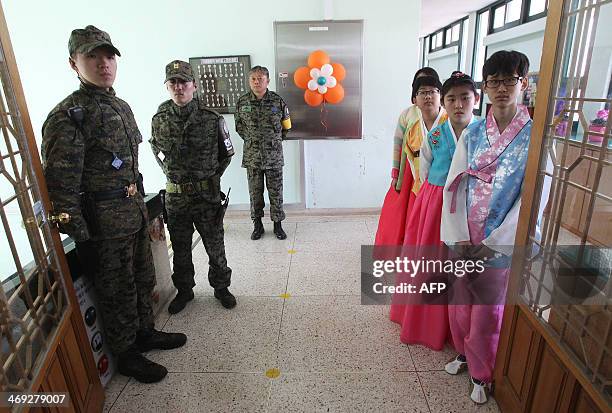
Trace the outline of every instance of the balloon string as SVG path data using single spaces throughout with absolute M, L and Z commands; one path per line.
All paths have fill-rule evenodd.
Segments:
M 321 107 L 320 122 L 323 127 L 324 127 L 325 131 L 326 134 L 328 129 L 327 123 L 327 119 L 328 111 L 326 107 L 326 103 L 325 100 L 324 100 Z

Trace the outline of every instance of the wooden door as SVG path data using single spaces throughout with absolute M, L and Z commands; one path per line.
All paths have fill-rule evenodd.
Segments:
M 94 412 L 102 410 L 104 394 L 87 337 L 58 232 L 49 213 L 51 209 L 37 148 L 3 12 L 0 5 L 0 251 L 2 258 L 0 265 L 0 391 L 5 399 L 7 392 L 23 395 L 27 393 L 66 393 L 65 406 L 61 411 Z M 0 411 L 58 411 L 55 398 L 46 406 L 8 405 L 6 400 L 0 400 Z
M 495 398 L 503 412 L 612 412 L 612 279 L 612 252 L 612 193 L 609 180 L 612 164 L 611 118 L 604 119 L 605 111 L 612 107 L 612 3 L 608 0 L 550 0 L 549 4 L 532 134 L 508 295 L 508 304 L 505 310 L 495 371 Z M 547 204 L 545 215 L 538 217 L 539 205 Z M 569 127 L 557 127 L 564 118 L 569 118 Z M 606 126 L 594 133 L 592 125 Z M 542 231 L 540 236 L 535 232 L 539 221 Z M 550 188 L 549 196 L 542 195 Z

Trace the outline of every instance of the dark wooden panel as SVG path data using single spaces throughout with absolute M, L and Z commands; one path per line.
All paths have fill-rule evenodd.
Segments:
M 60 348 L 61 358 L 66 377 L 71 389 L 71 398 L 78 410 L 83 411 L 83 405 L 87 397 L 87 394 L 91 386 L 81 349 L 80 349 L 76 339 L 75 333 L 71 325 L 67 330 L 62 344 Z
M 519 313 L 511 343 L 509 361 L 508 359 L 507 379 L 513 390 L 517 399 L 523 401 L 525 400 L 525 385 L 527 377 L 526 372 L 528 371 L 527 367 L 530 355 L 532 351 L 532 345 L 534 337 L 534 331 L 529 325 L 526 319 Z
M 27 410 L 26 409 L 27 413 L 46 413 L 46 410 L 42 407 L 34 407 Z
M 71 392 L 66 381 L 59 357 L 54 353 L 49 369 L 47 371 L 46 379 L 43 386 L 48 392 Z M 62 413 L 75 412 L 75 408 L 71 399 L 69 407 L 64 407 L 60 409 L 56 408 L 50 408 L 49 412 L 60 412 Z
M 544 345 L 541 355 L 537 376 L 532 393 L 533 397 L 529 411 L 534 413 L 549 412 L 555 412 L 559 410 L 563 393 L 568 376 L 568 372 L 561 362 L 547 345 Z
M 589 396 L 580 387 L 578 395 L 574 409 L 572 411 L 576 413 L 603 413 L 595 405 Z

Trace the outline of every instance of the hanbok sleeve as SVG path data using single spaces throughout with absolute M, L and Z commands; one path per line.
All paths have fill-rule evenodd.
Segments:
M 491 231 L 490 235 L 481 242 L 491 249 L 506 255 L 512 254 L 520 210 L 521 202 L 521 197 L 519 196 L 515 201 L 513 205 L 506 215 L 500 226 Z
M 433 156 L 430 144 L 429 143 L 429 133 L 427 138 L 423 140 L 422 145 L 420 149 L 419 172 L 420 179 L 423 184 L 427 180 L 428 174 L 431 164 L 433 160 Z
M 394 135 L 393 142 L 392 168 L 392 172 L 391 174 L 392 178 L 398 178 L 399 176 L 401 160 L 401 155 L 403 139 L 406 129 L 406 113 L 402 112 L 399 117 Z
M 488 238 L 483 240 L 483 244 L 496 251 L 508 255 L 512 253 L 515 241 L 516 229 L 518 225 L 521 203 L 521 197 L 519 197 L 508 212 L 502 223 L 499 227 L 492 231 Z M 551 183 L 551 177 L 544 175 L 542 184 L 540 201 L 537 207 L 537 213 L 535 233 L 534 235 L 537 240 L 541 239 L 541 231 L 544 211 L 548 201 Z M 546 171 L 552 175 L 553 170 L 553 162 L 550 154 L 546 154 Z
M 469 241 L 470 239 L 467 218 L 467 177 L 461 178 L 456 194 L 456 208 L 455 212 L 451 213 L 451 205 L 453 196 L 453 192 L 449 191 L 449 187 L 459 175 L 468 169 L 467 148 L 467 140 L 466 131 L 464 131 L 459 139 L 457 143 L 455 152 L 452 160 L 443 193 L 443 201 L 441 225 L 441 240 L 448 245 L 451 245 L 463 241 Z

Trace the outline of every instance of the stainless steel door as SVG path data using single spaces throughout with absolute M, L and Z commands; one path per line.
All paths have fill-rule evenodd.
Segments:
M 287 103 L 290 109 L 293 127 L 288 139 L 311 139 L 362 138 L 362 55 L 363 21 L 311 21 L 309 22 L 275 22 L 276 68 L 276 77 L 277 91 Z M 307 61 L 309 54 L 317 50 L 324 50 L 329 56 L 332 63 L 340 63 L 346 68 L 346 76 L 341 82 L 344 92 L 344 99 L 336 104 L 324 103 L 315 107 L 308 106 L 304 99 L 304 90 L 295 85 L 293 77 L 295 72 L 299 67 L 308 66 Z

